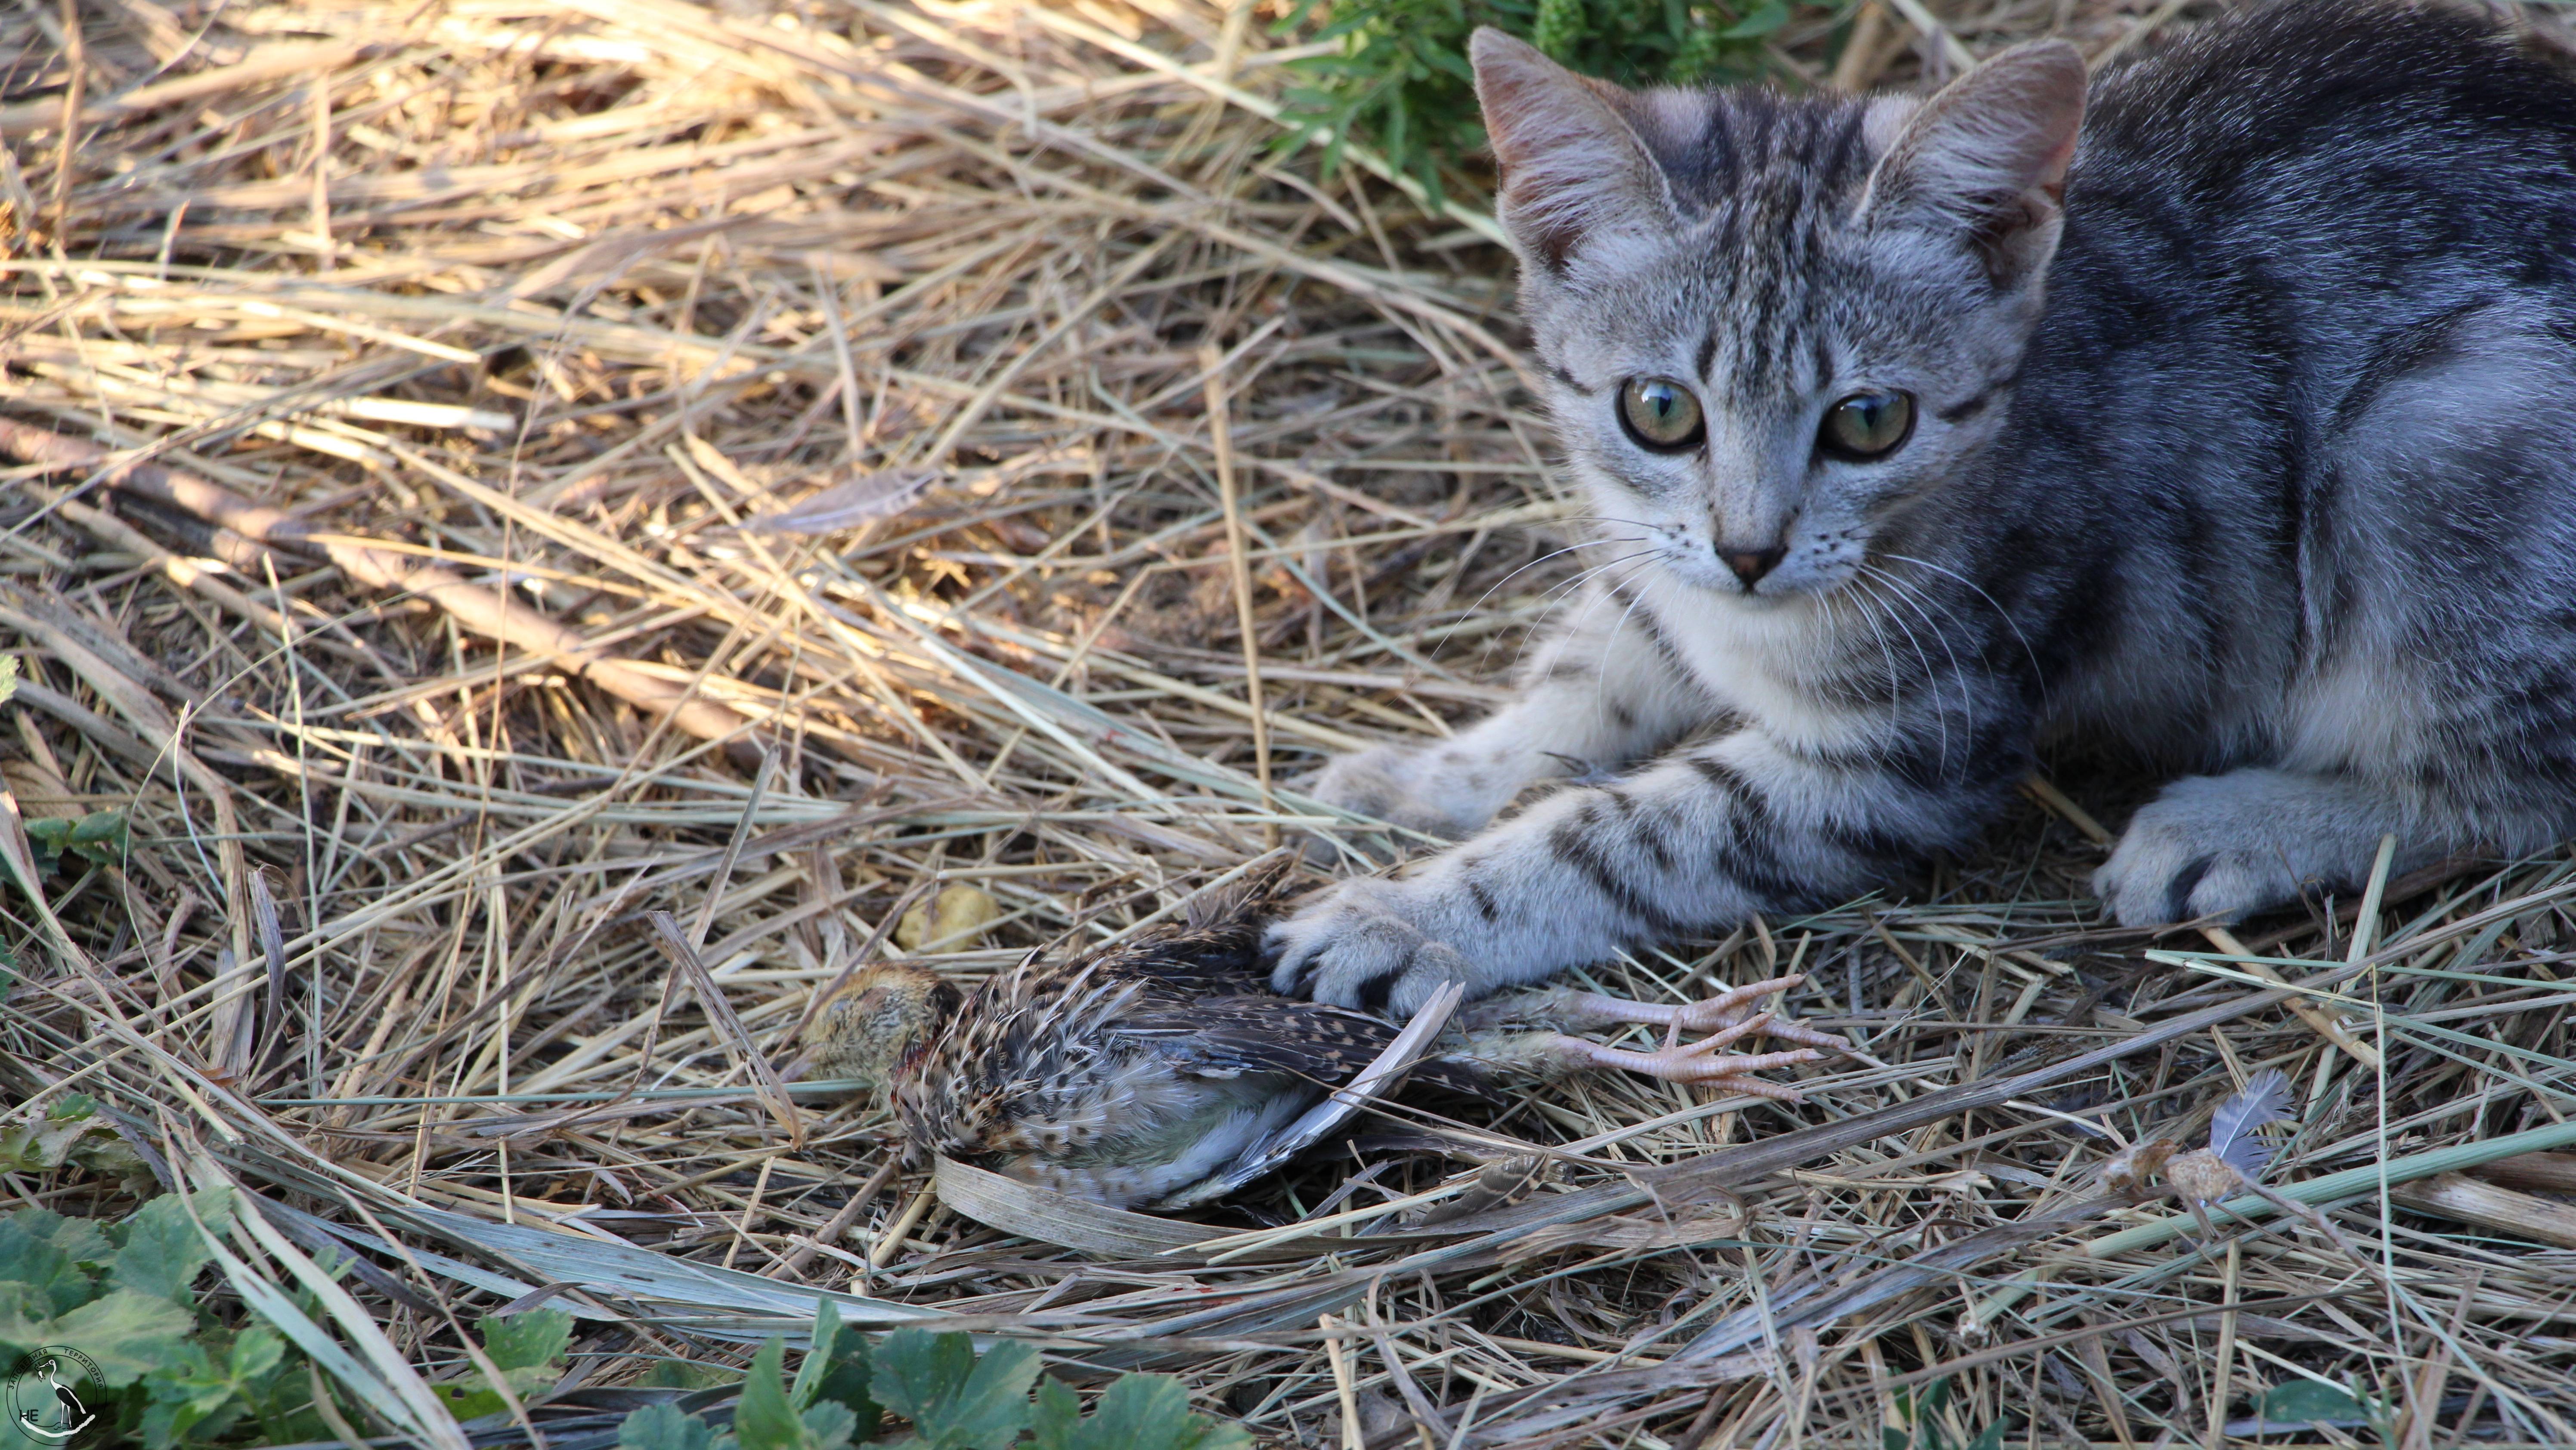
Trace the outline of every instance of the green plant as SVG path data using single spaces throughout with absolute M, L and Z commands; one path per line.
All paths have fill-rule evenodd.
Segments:
M 2282 1428 L 2304 1428 L 2322 1424 L 2347 1427 L 2368 1426 L 2375 1430 L 2384 1444 L 2396 1443 L 2394 1402 L 2308 1378 L 2292 1378 L 2270 1388 L 2256 1402 L 2256 1419 L 2266 1425 Z
M 39 871 L 49 873 L 59 870 L 66 857 L 75 857 L 101 866 L 121 865 L 130 845 L 126 813 L 118 810 L 91 812 L 81 817 L 32 818 L 23 823 Z
M 1345 140 L 1360 140 L 1380 150 L 1394 167 L 1418 180 L 1436 201 L 1442 194 L 1443 173 L 1485 145 L 1464 47 L 1475 28 L 1487 24 L 1526 40 L 1577 71 L 1629 85 L 1697 83 L 1752 75 L 1761 41 L 1791 17 L 1785 0 L 1303 0 L 1278 29 L 1312 28 L 1313 38 L 1337 43 L 1332 53 L 1295 63 L 1299 81 L 1286 94 L 1286 118 L 1295 129 L 1280 144 L 1290 148 L 1323 131 L 1332 134 L 1323 163 L 1328 174 L 1337 166 Z
M 96 1369 L 80 1390 L 86 1405 L 110 1417 L 116 1443 L 139 1443 L 149 1450 L 227 1443 L 271 1443 L 327 1437 L 332 1427 L 312 1409 L 312 1378 L 282 1337 L 262 1325 L 226 1328 L 196 1303 L 191 1289 L 211 1258 L 196 1221 L 220 1227 L 233 1216 L 230 1194 L 219 1189 L 186 1198 L 164 1194 L 116 1224 L 23 1208 L 0 1218 L 0 1363 L 49 1345 L 76 1348 Z M 0 1133 L 0 1155 L 76 1161 L 90 1108 L 67 1097 L 40 1126 Z
M 573 1318 L 562 1310 L 531 1309 L 507 1318 L 484 1317 L 476 1324 L 485 1354 L 513 1395 L 522 1401 L 559 1381 L 566 1370 L 562 1359 L 569 1343 Z M 504 1412 L 508 1404 L 478 1365 L 434 1387 L 457 1420 Z
M 69 1093 L 52 1100 L 41 1117 L 23 1121 L 0 1121 L 0 1171 L 36 1173 L 70 1166 L 118 1179 L 129 1191 L 148 1195 L 157 1185 L 140 1157 L 97 1112 L 96 1100 L 84 1094 Z M 0 988 L 9 984 L 0 976 Z
M 772 1339 L 755 1357 L 728 1434 L 668 1404 L 632 1412 L 621 1425 L 619 1444 L 627 1450 L 838 1450 L 863 1441 L 906 1450 L 1250 1450 L 1245 1431 L 1193 1414 L 1177 1379 L 1130 1373 L 1113 1382 L 1086 1418 L 1074 1391 L 1052 1378 L 1041 1379 L 1038 1353 L 1024 1345 L 999 1343 L 978 1356 L 968 1335 L 899 1330 L 874 1344 L 841 1330 L 835 1308 L 826 1301 L 808 1355 L 791 1383 L 783 1373 L 784 1344 Z M 885 1443 L 873 1439 L 888 1413 L 908 1422 L 908 1432 Z
M 1881 1428 L 1884 1450 L 1950 1450 L 1950 1439 L 1942 1428 L 1940 1414 L 1948 1399 L 1951 1381 L 1945 1377 L 1931 1381 L 1917 1394 L 1900 1393 L 1895 1396 L 1896 1411 L 1910 1429 L 1901 1430 L 1892 1425 Z M 1969 1440 L 1965 1450 L 2001 1450 L 2006 1432 L 2005 1422 L 1999 1418 Z

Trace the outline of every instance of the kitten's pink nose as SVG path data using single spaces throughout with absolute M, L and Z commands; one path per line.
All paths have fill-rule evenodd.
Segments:
M 1729 568 L 1744 584 L 1748 590 L 1775 567 L 1785 555 L 1785 547 L 1775 546 L 1768 549 L 1756 551 L 1722 552 L 1721 556 Z

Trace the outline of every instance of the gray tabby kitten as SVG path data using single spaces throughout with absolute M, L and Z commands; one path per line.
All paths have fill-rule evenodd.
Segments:
M 1445 978 L 1487 991 L 1648 941 L 1847 897 L 1979 835 L 2046 739 L 2088 736 L 2190 770 L 2134 817 L 2094 886 L 2122 924 L 2238 916 L 2365 876 L 2384 833 L 2400 837 L 2399 870 L 2473 843 L 2520 853 L 2576 832 L 2576 84 L 2459 12 L 2335 0 L 2283 0 L 2093 81 L 2065 43 L 2013 48 L 1928 99 L 1628 92 L 1569 73 L 1522 43 L 1482 30 L 1472 53 L 1557 434 L 1619 565 L 1540 651 L 1518 702 L 1436 748 L 1382 748 L 1334 761 L 1313 786 L 1327 800 L 1464 841 L 1400 877 L 1344 881 L 1273 930 L 1280 990 L 1409 1013 Z M 1513 816 L 1492 818 L 1534 782 L 1593 773 Z

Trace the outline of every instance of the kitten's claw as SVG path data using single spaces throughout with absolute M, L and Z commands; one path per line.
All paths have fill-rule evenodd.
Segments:
M 1340 883 L 1270 929 L 1265 944 L 1277 956 L 1271 980 L 1274 990 L 1341 1007 L 1386 1011 L 1407 1019 L 1439 988 L 1451 982 L 1474 983 L 1467 961 L 1454 947 L 1433 937 L 1408 913 L 1404 883 L 1360 878 Z

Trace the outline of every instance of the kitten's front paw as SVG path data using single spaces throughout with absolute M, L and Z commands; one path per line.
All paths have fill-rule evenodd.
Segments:
M 1407 1019 L 1444 984 L 1474 980 L 1467 961 L 1455 948 L 1434 936 L 1422 904 L 1403 882 L 1367 878 L 1347 881 L 1325 891 L 1292 916 L 1270 927 L 1265 944 L 1277 956 L 1271 986 L 1283 995 L 1302 995 L 1330 1005 L 1388 1011 Z
M 2304 853 L 2283 835 L 2258 792 L 2229 788 L 2230 777 L 2196 777 L 2175 781 L 2159 798 L 2138 810 L 2107 863 L 2094 874 L 2093 888 L 2121 926 L 2144 927 L 2211 917 L 2232 923 L 2252 913 L 2296 899 L 2302 886 L 2298 857 Z

